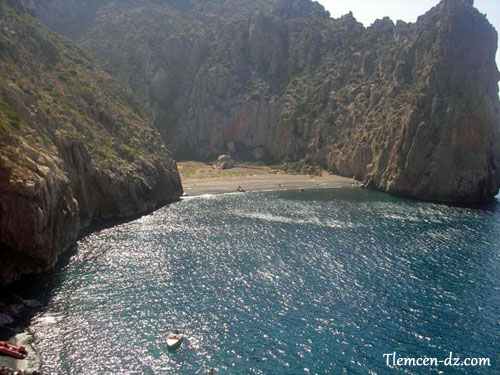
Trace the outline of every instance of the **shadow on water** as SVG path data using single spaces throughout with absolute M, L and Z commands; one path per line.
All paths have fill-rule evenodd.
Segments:
M 22 306 L 18 314 L 13 314 L 14 322 L 9 324 L 0 325 L 0 340 L 6 341 L 29 327 L 33 318 L 40 313 L 44 312 L 50 305 L 56 293 L 65 281 L 63 276 L 63 272 L 70 262 L 72 258 L 78 251 L 78 245 L 76 244 L 60 255 L 56 266 L 51 270 L 42 274 L 24 276 L 21 280 L 9 285 L 0 288 L 0 315 L 11 306 Z M 323 189 L 315 190 L 313 195 L 296 191 L 278 192 L 272 193 L 283 199 L 324 201 L 339 200 L 345 200 L 356 203 L 371 201 L 392 202 L 404 202 L 412 204 L 438 204 L 451 207 L 478 210 L 490 213 L 500 212 L 500 194 L 492 202 L 480 204 L 449 204 L 433 202 L 426 202 L 390 195 L 386 193 L 363 189 L 339 188 L 335 189 Z M 147 213 L 119 220 L 97 221 L 81 232 L 78 240 L 112 227 L 134 221 L 174 202 L 170 202 Z M 184 341 L 183 345 L 188 344 Z
M 425 204 L 443 206 L 453 208 L 469 209 L 493 213 L 500 212 L 500 195 L 496 196 L 492 201 L 481 203 L 449 203 L 445 202 L 420 200 L 402 196 L 395 195 L 380 191 L 364 188 L 341 187 L 332 189 L 307 189 L 308 194 L 295 190 L 275 192 L 280 198 L 307 201 L 326 201 L 337 200 L 354 202 L 358 203 L 367 202 L 388 202 L 395 203 L 402 202 L 412 204 Z
M 21 280 L 4 287 L 0 288 L 0 299 L 8 308 L 19 311 L 13 317 L 15 322 L 0 327 L 0 340 L 6 341 L 29 327 L 33 317 L 42 312 L 49 306 L 55 292 L 61 285 L 63 281 L 60 276 L 61 272 L 69 263 L 71 258 L 77 251 L 77 246 L 73 245 L 67 251 L 60 255 L 59 259 L 55 267 L 51 270 L 40 274 L 24 276 Z M 18 306 L 23 306 L 20 310 Z
M 313 373 L 351 373 L 393 373 L 382 364 L 382 350 L 400 347 L 402 352 L 440 354 L 441 346 L 469 354 L 494 355 L 491 345 L 495 337 L 497 302 L 495 290 L 498 280 L 498 255 L 499 201 L 486 205 L 467 205 L 465 209 L 407 199 L 369 190 L 342 188 L 329 190 L 255 193 L 197 200 L 172 206 L 140 222 L 95 234 L 120 222 L 96 224 L 84 234 L 94 233 L 65 253 L 54 270 L 46 274 L 29 277 L 10 287 L 11 293 L 40 301 L 39 306 L 27 313 L 23 324 L 27 326 L 37 313 L 56 319 L 58 324 L 34 324 L 41 338 L 38 348 L 42 354 L 50 353 L 46 365 L 54 373 L 68 374 L 83 368 L 89 373 L 110 372 L 110 356 L 99 348 L 112 341 L 114 374 L 124 369 L 143 374 L 165 373 L 192 374 L 204 365 L 231 364 L 242 371 L 220 373 L 299 373 L 282 369 L 282 363 L 311 367 Z M 193 342 L 184 341 L 178 351 L 167 352 L 165 339 L 173 328 L 180 328 Z M 265 362 L 270 348 L 275 348 L 276 361 Z M 298 351 L 308 339 L 301 358 Z M 473 338 L 462 344 L 464 334 Z
M 43 273 L 23 276 L 20 280 L 9 285 L 0 287 L 0 314 L 6 313 L 12 317 L 14 321 L 12 323 L 0 324 L 0 341 L 7 341 L 16 335 L 26 330 L 31 324 L 32 319 L 37 315 L 45 311 L 51 303 L 56 292 L 65 281 L 62 275 L 64 270 L 70 262 L 72 258 L 78 251 L 78 244 L 75 243 L 63 253 L 59 255 L 56 265 L 50 270 Z M 171 204 L 178 202 L 180 200 L 174 200 L 160 205 L 154 209 L 142 214 L 140 214 L 121 219 L 101 220 L 97 219 L 80 233 L 77 239 L 79 241 L 88 236 L 116 226 L 131 222 L 137 220 Z
M 454 203 L 452 202 L 446 203 L 448 202 L 439 202 L 427 201 L 430 203 L 441 204 L 453 208 L 461 208 L 470 209 L 488 212 L 500 212 L 500 195 L 498 195 L 488 202 L 472 203 L 464 203 L 458 202 Z

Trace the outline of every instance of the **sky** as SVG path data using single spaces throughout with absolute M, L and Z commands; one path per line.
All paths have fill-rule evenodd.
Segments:
M 415 22 L 418 16 L 423 14 L 441 1 L 437 0 L 316 0 L 320 3 L 331 13 L 332 17 L 336 18 L 349 12 L 351 10 L 357 20 L 367 26 L 371 25 L 374 20 L 388 16 L 395 21 L 400 19 L 409 22 Z M 481 12 L 486 15 L 491 24 L 495 27 L 497 31 L 500 31 L 500 0 L 474 0 L 475 7 Z M 500 68 L 500 51 L 497 51 L 497 64 Z

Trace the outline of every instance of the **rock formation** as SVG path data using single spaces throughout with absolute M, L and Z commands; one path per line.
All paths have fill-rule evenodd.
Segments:
M 131 88 L 154 116 L 156 125 L 177 154 L 206 158 L 228 151 L 228 145 L 236 146 L 237 152 L 250 156 L 258 150 L 269 158 L 286 161 L 309 160 L 339 174 L 364 181 L 367 186 L 402 195 L 432 200 L 474 202 L 492 199 L 500 185 L 498 72 L 495 62 L 497 33 L 484 16 L 473 7 L 472 1 L 444 0 L 412 24 L 381 19 L 366 29 L 349 14 L 334 20 L 319 4 L 306 0 L 183 0 L 107 1 L 31 0 L 31 9 L 50 27 L 69 36 L 102 60 L 115 76 Z
M 230 169 L 234 167 L 235 163 L 235 162 L 229 155 L 223 154 L 217 158 L 216 164 L 215 162 L 214 167 L 215 168 L 221 170 Z
M 89 57 L 64 39 L 38 24 L 26 11 L 22 1 L 0 1 L 0 285 L 18 279 L 21 275 L 45 270 L 55 263 L 58 255 L 74 242 L 80 231 L 96 219 L 122 218 L 146 212 L 169 200 L 177 198 L 182 191 L 176 165 L 158 133 L 153 129 L 131 94 Z

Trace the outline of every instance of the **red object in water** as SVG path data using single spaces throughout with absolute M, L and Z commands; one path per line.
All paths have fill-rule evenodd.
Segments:
M 27 352 L 24 345 L 22 345 L 18 347 L 11 345 L 2 341 L 0 341 L 0 354 L 8 355 L 17 359 L 24 359 L 26 356 Z

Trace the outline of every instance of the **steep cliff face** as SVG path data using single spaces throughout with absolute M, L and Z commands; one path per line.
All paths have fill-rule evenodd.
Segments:
M 266 156 L 279 160 L 305 160 L 320 164 L 335 172 L 364 181 L 367 186 L 403 195 L 432 200 L 476 202 L 491 199 L 500 187 L 500 154 L 498 82 L 499 75 L 495 62 L 498 35 L 486 19 L 473 6 L 470 0 L 444 0 L 413 24 L 382 19 L 366 29 L 349 14 L 339 19 L 332 19 L 319 4 L 306 0 L 260 0 L 249 2 L 241 0 L 190 0 L 103 1 L 31 0 L 31 6 L 43 21 L 56 30 L 64 32 L 104 62 L 116 77 L 132 89 L 155 117 L 155 123 L 177 154 L 211 157 L 236 145 L 236 152 L 251 155 L 251 151 L 262 148 Z M 77 14 L 84 15 L 83 28 L 68 27 L 65 23 Z
M 74 242 L 79 232 L 93 220 L 125 217 L 146 212 L 180 195 L 181 187 L 176 165 L 158 134 L 145 119 L 130 93 L 86 55 L 59 36 L 38 25 L 34 18 L 26 13 L 22 1 L 0 1 L 0 285 L 18 279 L 21 275 L 46 269 L 54 264 L 59 254 Z

